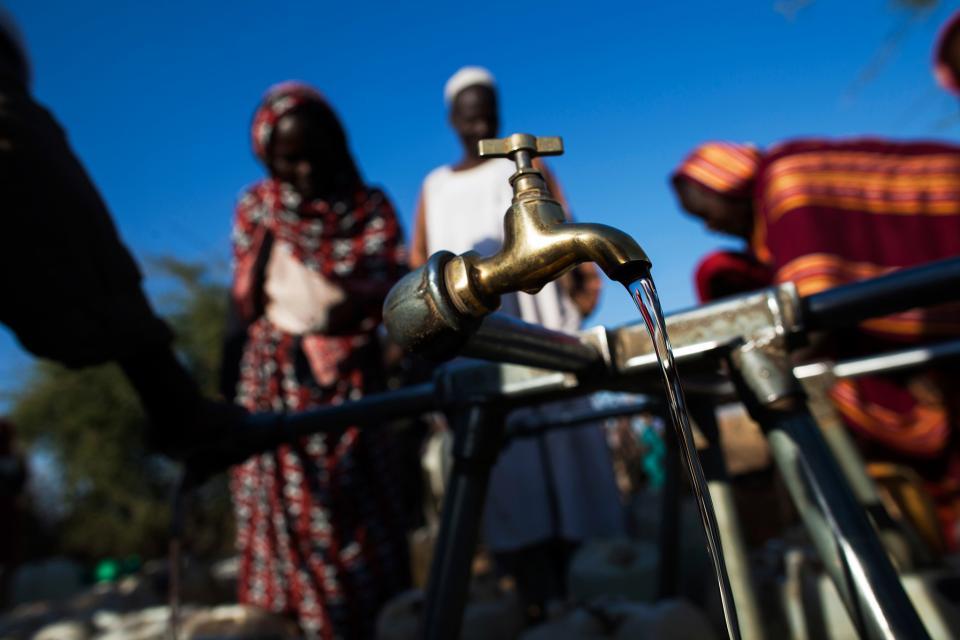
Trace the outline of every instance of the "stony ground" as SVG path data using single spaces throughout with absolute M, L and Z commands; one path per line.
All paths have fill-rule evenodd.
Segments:
M 22 567 L 12 581 L 13 598 L 27 603 L 15 606 L 0 617 L 0 640 L 169 640 L 171 636 L 171 610 L 168 604 L 169 575 L 165 563 L 149 563 L 142 572 L 113 583 L 105 583 L 70 593 L 70 564 L 63 560 Z M 208 565 L 185 565 L 183 572 L 177 637 L 183 640 L 243 639 L 282 640 L 299 637 L 296 626 L 287 620 L 260 610 L 232 604 L 235 591 L 235 563 L 229 561 Z

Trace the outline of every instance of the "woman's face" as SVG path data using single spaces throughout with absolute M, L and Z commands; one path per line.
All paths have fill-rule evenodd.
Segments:
M 687 179 L 681 179 L 677 185 L 677 194 L 684 209 L 693 215 L 702 219 L 710 230 L 750 240 L 753 229 L 753 217 L 752 204 L 749 198 L 725 197 L 706 189 Z
M 268 166 L 273 177 L 292 186 L 304 200 L 313 200 L 330 194 L 335 187 L 337 167 L 330 132 L 323 127 L 318 118 L 310 117 L 308 113 L 294 112 L 285 115 L 279 119 L 272 134 L 268 155 Z

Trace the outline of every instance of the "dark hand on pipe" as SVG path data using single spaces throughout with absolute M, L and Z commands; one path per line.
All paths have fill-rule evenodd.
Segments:
M 237 405 L 205 399 L 191 377 L 169 347 L 161 346 L 120 361 L 120 366 L 138 394 L 148 419 L 148 424 L 145 438 L 148 448 L 184 462 L 194 482 L 200 482 L 234 464 L 241 462 L 249 456 L 249 448 L 242 447 L 243 437 L 242 422 L 249 413 Z

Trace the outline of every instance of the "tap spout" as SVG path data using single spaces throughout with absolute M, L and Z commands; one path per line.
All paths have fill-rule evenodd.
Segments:
M 501 294 L 514 290 L 535 293 L 547 284 L 581 263 L 595 262 L 611 280 L 628 284 L 650 267 L 650 262 L 642 248 L 626 233 L 607 225 L 591 223 L 561 223 L 538 230 L 536 237 L 531 234 L 506 246 L 504 251 L 479 261 L 475 264 L 478 282 L 492 292 Z
M 587 223 L 568 223 L 559 204 L 547 196 L 539 195 L 535 198 L 515 200 L 505 218 L 504 242 L 500 251 L 488 257 L 469 252 L 451 259 L 445 270 L 447 289 L 456 307 L 462 312 L 475 317 L 488 314 L 499 306 L 499 296 L 517 290 L 533 294 L 582 262 L 594 262 L 612 279 L 627 285 L 650 270 L 651 264 L 646 254 L 636 241 L 624 232 L 606 225 Z

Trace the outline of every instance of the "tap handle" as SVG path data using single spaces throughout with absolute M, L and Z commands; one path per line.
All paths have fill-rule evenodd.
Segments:
M 501 139 L 483 139 L 478 144 L 480 157 L 501 157 L 514 159 L 519 172 L 532 168 L 532 159 L 538 156 L 559 155 L 563 154 L 563 145 L 561 137 L 537 137 L 530 134 L 517 133 Z

